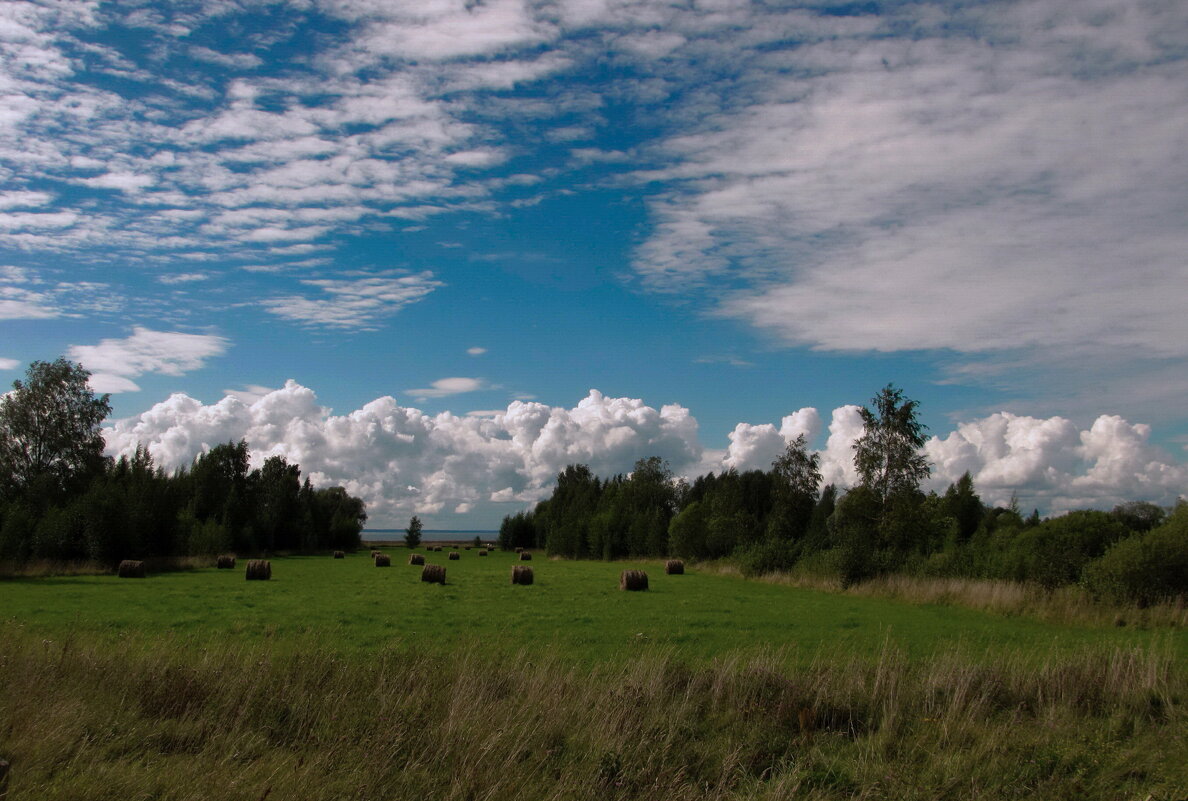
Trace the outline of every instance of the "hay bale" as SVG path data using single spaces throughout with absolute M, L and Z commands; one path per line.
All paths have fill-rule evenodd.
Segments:
M 436 583 L 444 585 L 446 582 L 446 570 L 445 566 L 429 564 L 424 566 L 421 576 L 421 582 Z
M 620 583 L 620 589 L 628 591 L 643 591 L 648 589 L 648 578 L 646 572 L 639 570 L 625 570 L 621 572 Z
M 374 563 L 376 567 L 389 567 L 391 563 L 390 555 L 381 553 L 374 557 Z
M 424 557 L 422 554 L 412 554 L 409 556 L 408 565 L 425 565 Z
M 665 562 L 665 573 L 669 575 L 684 575 L 684 564 L 682 560 L 676 559 L 670 559 Z
M 511 583 L 514 585 L 529 585 L 533 584 L 534 578 L 533 568 L 522 565 L 513 565 L 511 575 Z
M 516 554 L 522 553 L 524 549 L 521 547 L 516 547 L 514 550 Z
M 371 556 L 373 559 L 381 554 L 382 552 L 378 550 L 372 549 L 371 552 Z
M 484 549 L 478 552 L 478 556 L 483 557 L 487 556 L 488 555 L 488 551 Z
M 340 550 L 333 551 L 333 559 L 345 559 L 345 552 Z
M 218 555 L 216 562 L 217 569 L 234 569 L 236 564 L 236 558 L 232 555 Z
M 121 578 L 146 578 L 146 573 L 145 567 L 143 561 L 129 560 L 122 560 L 118 567 L 118 576 Z
M 448 560 L 460 560 L 460 554 L 455 551 L 451 551 L 448 555 Z
M 532 558 L 532 554 L 528 551 L 521 551 L 519 557 L 521 561 L 530 561 Z
M 472 546 L 468 546 L 470 545 L 464 547 L 464 550 L 468 551 L 472 549 Z
M 259 560 L 248 560 L 246 570 L 246 580 L 269 580 L 271 577 L 271 563 L 267 560 L 257 559 Z

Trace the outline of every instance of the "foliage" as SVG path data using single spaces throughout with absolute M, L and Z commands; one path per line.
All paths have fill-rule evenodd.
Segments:
M 27 496 L 34 504 L 54 499 L 102 469 L 104 442 L 100 426 L 111 410 L 108 395 L 95 396 L 88 384 L 90 373 L 79 365 L 62 359 L 51 362 L 33 361 L 28 368 L 25 381 L 15 380 L 12 391 L 0 397 L 0 496 Z
M 897 494 L 916 491 L 921 481 L 929 476 L 930 470 L 927 461 L 920 451 L 925 442 L 924 427 L 916 418 L 918 401 L 904 399 L 903 391 L 889 384 L 872 398 L 873 410 L 863 407 L 859 410 L 864 426 L 864 434 L 854 443 L 855 465 L 862 485 L 872 491 L 881 502 Z
M 407 548 L 411 549 L 416 548 L 421 544 L 422 538 L 423 526 L 418 516 L 414 515 L 410 519 L 408 526 L 405 530 L 404 540 Z
M 1115 602 L 1132 602 L 1143 606 L 1188 595 L 1188 504 L 1181 502 L 1162 525 L 1148 532 L 1137 533 L 1116 543 L 1100 558 L 1088 564 L 1084 571 L 1084 584 L 1091 593 L 1100 598 Z

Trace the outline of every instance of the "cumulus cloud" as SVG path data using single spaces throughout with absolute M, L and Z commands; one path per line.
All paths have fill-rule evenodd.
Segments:
M 0 370 L 12 370 L 17 368 L 22 363 L 18 360 L 9 358 L 0 358 Z
M 802 434 L 815 446 L 826 436 L 819 451 L 825 482 L 845 487 L 855 484 L 852 444 L 863 431 L 857 405 L 833 409 L 827 428 L 818 410 L 806 407 L 784 417 L 779 424 L 737 425 L 724 452 L 702 449 L 696 418 L 682 405 L 650 406 L 638 399 L 606 397 L 594 389 L 573 408 L 518 401 L 480 415 L 427 414 L 384 396 L 341 416 L 320 405 L 313 390 L 289 380 L 282 389 L 231 394 L 210 406 L 178 393 L 138 416 L 117 421 L 105 431 L 110 455 L 127 454 L 143 443 L 166 470 L 184 466 L 215 444 L 246 439 L 257 464 L 274 454 L 299 464 L 317 485 L 343 485 L 366 501 L 375 527 L 399 525 L 412 513 L 484 513 L 490 521 L 549 495 L 557 473 L 569 464 L 583 463 L 603 477 L 628 472 L 637 459 L 660 455 L 679 474 L 690 476 L 728 469 L 768 469 L 790 441 Z M 928 487 L 942 490 L 968 469 L 985 501 L 1004 505 L 1015 492 L 1022 505 L 1056 512 L 1075 507 L 1109 507 L 1123 500 L 1144 499 L 1170 504 L 1188 485 L 1188 469 L 1148 443 L 1149 427 L 1106 414 L 1083 431 L 1063 418 L 1038 419 L 1000 413 L 961 424 L 947 436 L 930 438 L 925 451 L 935 468 Z
M 105 431 L 109 454 L 129 453 L 143 442 L 166 469 L 187 465 L 198 454 L 218 443 L 246 439 L 257 462 L 277 454 L 299 464 L 317 485 L 340 484 L 366 500 L 374 525 L 397 524 L 413 512 L 433 514 L 465 504 L 511 502 L 523 505 L 547 495 L 557 472 L 578 461 L 605 475 L 628 471 L 637 459 L 657 454 L 677 466 L 689 465 L 700 455 L 696 422 L 683 406 L 650 407 L 638 399 L 608 398 L 593 390 L 573 408 L 550 407 L 539 403 L 514 402 L 492 417 L 460 417 L 447 412 L 431 416 L 383 396 L 346 415 L 335 415 L 319 404 L 313 391 L 290 380 L 283 388 L 247 402 L 231 395 L 210 406 L 178 393 L 134 418 L 118 421 Z
M 487 349 L 482 347 L 472 347 L 467 349 L 467 354 L 472 356 L 476 356 L 484 354 L 487 352 Z
M 222 336 L 157 331 L 137 326 L 131 336 L 121 339 L 111 338 L 101 340 L 98 345 L 71 345 L 67 352 L 68 358 L 79 363 L 92 372 L 90 382 L 94 391 L 111 393 L 134 392 L 140 389 L 132 379 L 147 373 L 177 376 L 205 367 L 206 360 L 224 354 L 230 342 Z

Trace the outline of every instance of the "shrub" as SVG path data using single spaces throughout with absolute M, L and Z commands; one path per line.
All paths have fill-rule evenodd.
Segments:
M 740 549 L 736 554 L 739 567 L 744 576 L 752 577 L 775 572 L 786 572 L 796 564 L 796 553 L 793 543 L 785 541 L 767 540 Z
M 1143 605 L 1172 599 L 1178 596 L 1188 595 L 1188 505 L 1180 504 L 1164 524 L 1147 533 L 1136 534 L 1115 544 L 1100 558 L 1088 564 L 1084 572 L 1084 586 L 1095 597 L 1116 602 L 1131 602 Z

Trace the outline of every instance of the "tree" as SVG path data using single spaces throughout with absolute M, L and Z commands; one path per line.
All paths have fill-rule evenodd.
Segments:
M 414 515 L 410 518 L 408 526 L 406 529 L 404 538 L 406 546 L 411 549 L 419 546 L 422 540 L 422 533 L 423 529 L 422 524 L 418 516 Z
M 20 494 L 35 486 L 55 494 L 63 492 L 80 480 L 96 473 L 102 468 L 104 443 L 100 426 L 111 410 L 108 393 L 97 397 L 88 386 L 89 372 L 79 364 L 60 358 L 53 362 L 34 361 L 27 369 L 25 382 L 18 380 L 13 383 L 13 390 L 0 398 L 0 492 Z
M 774 482 L 775 505 L 770 514 L 768 532 L 776 539 L 791 541 L 800 540 L 808 529 L 822 478 L 819 455 L 808 450 L 806 437 L 802 434 L 787 445 L 785 452 L 772 463 L 772 475 Z
M 873 491 L 881 504 L 899 493 L 917 491 L 921 481 L 931 475 L 927 459 L 919 452 L 925 442 L 924 431 L 926 427 L 915 418 L 918 402 L 904 398 L 903 391 L 889 384 L 872 399 L 874 410 L 863 407 L 860 412 L 864 425 L 864 434 L 854 443 L 855 465 L 862 485 Z

